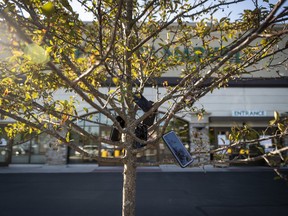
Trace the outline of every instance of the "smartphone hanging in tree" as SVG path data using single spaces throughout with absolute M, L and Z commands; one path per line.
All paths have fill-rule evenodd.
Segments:
M 186 167 L 193 162 L 193 159 L 191 155 L 185 147 L 179 138 L 174 131 L 170 131 L 162 136 L 162 138 L 177 161 L 182 168 L 184 168 Z

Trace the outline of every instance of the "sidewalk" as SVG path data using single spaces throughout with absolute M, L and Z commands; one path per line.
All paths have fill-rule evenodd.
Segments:
M 11 164 L 7 167 L 0 167 L 0 174 L 19 173 L 82 173 L 105 172 L 119 172 L 119 173 L 123 172 L 123 167 L 119 166 L 99 166 L 96 164 L 75 164 L 59 165 L 31 164 Z M 244 172 L 267 171 L 271 171 L 274 170 L 270 167 L 257 166 L 253 167 L 245 167 L 241 166 L 237 167 L 214 167 L 211 165 L 207 165 L 203 167 L 192 167 L 182 168 L 176 165 L 172 165 L 162 165 L 153 167 L 151 166 L 142 166 L 137 168 L 137 172 L 204 172 L 202 173 L 209 172 Z M 282 169 L 288 170 L 287 167 Z
M 94 170 L 98 168 L 97 164 L 66 165 L 55 165 L 35 164 L 9 164 L 9 166 L 7 167 L 0 167 L 0 174 L 17 173 L 87 173 L 94 172 Z

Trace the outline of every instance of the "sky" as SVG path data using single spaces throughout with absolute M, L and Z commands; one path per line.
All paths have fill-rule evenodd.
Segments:
M 225 7 L 225 9 L 222 13 L 222 9 L 221 11 L 220 9 L 218 14 L 216 14 L 216 18 L 220 19 L 221 18 L 227 16 L 231 11 L 230 18 L 233 20 L 239 18 L 239 14 L 245 9 L 250 9 L 254 8 L 253 1 L 254 0 L 247 0 L 247 1 L 240 3 L 238 3 L 234 5 L 230 5 L 229 8 Z M 84 21 L 91 21 L 91 15 L 85 11 L 83 7 L 81 7 L 80 3 L 77 2 L 77 0 L 72 0 L 71 6 L 76 10 L 77 10 L 80 16 L 80 19 Z M 267 7 L 267 3 L 263 2 L 263 0 L 258 0 L 259 4 L 263 4 Z M 278 1 L 276 0 L 270 0 L 270 3 L 275 3 Z M 288 0 L 285 4 L 285 6 L 288 6 Z M 190 0 L 192 1 L 194 0 Z M 214 0 L 210 0 L 212 1 Z

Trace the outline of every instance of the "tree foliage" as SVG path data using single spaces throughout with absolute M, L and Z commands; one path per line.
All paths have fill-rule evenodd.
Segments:
M 202 115 L 194 106 L 195 102 L 216 88 L 225 87 L 229 80 L 264 70 L 270 71 L 275 74 L 287 61 L 287 27 L 284 23 L 287 19 L 287 7 L 283 7 L 286 1 L 280 0 L 275 4 L 267 3 L 265 7 L 254 1 L 255 8 L 243 11 L 239 19 L 233 21 L 227 15 L 216 19 L 215 15 L 225 11 L 230 6 L 243 0 L 217 1 L 200 0 L 196 1 L 145 0 L 147 1 L 124 0 L 76 0 L 91 16 L 91 22 L 85 22 L 79 19 L 79 14 L 71 5 L 69 0 L 42 1 L 38 0 L 5 0 L 0 3 L 2 37 L 8 40 L 1 40 L 0 89 L 0 115 L 17 120 L 18 127 L 10 126 L 10 133 L 24 131 L 31 133 L 46 132 L 85 155 L 89 154 L 80 148 L 66 135 L 59 132 L 63 128 L 68 131 L 73 131 L 83 138 L 112 144 L 126 149 L 124 157 L 109 160 L 121 160 L 127 168 L 123 176 L 130 176 L 128 184 L 135 182 L 136 153 L 155 146 L 159 141 L 175 114 L 184 110 Z M 94 136 L 83 129 L 74 121 L 83 119 L 83 113 L 99 111 L 113 122 L 115 127 L 122 133 L 122 140 L 116 142 Z M 137 115 L 138 106 L 133 102 L 135 93 L 143 93 L 145 86 L 150 85 L 155 86 L 156 81 L 170 71 L 175 71 L 179 77 L 179 83 L 173 87 L 168 81 L 163 81 L 165 92 L 153 105 L 149 111 L 140 116 Z M 134 135 L 135 127 L 164 104 L 167 108 L 165 112 L 149 129 L 150 138 L 147 142 Z M 287 120 L 282 123 L 276 116 L 273 124 L 279 128 L 276 136 L 287 136 Z M 123 201 L 123 215 L 134 215 L 135 203 Z M 58 91 L 65 91 L 73 97 L 62 99 L 56 98 Z M 120 116 L 126 123 L 122 129 L 115 116 Z M 141 149 L 132 148 L 135 141 L 145 144 Z M 94 155 L 88 155 L 99 160 L 108 160 Z M 131 200 L 136 197 L 130 189 Z M 236 135 L 233 140 L 237 143 Z M 239 52 L 244 53 L 239 57 Z

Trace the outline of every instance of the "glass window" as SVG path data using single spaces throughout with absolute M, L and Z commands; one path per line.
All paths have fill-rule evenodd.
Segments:
M 96 138 L 99 136 L 103 138 L 109 139 L 112 127 L 113 122 L 101 113 L 95 113 L 95 114 L 87 116 L 85 120 L 78 120 L 77 124 L 83 128 L 88 132 L 96 136 Z M 71 137 L 78 146 L 86 151 L 91 153 L 96 154 L 102 157 L 118 157 L 123 154 L 123 150 L 118 148 L 116 146 L 110 145 L 106 143 L 96 143 L 93 141 L 84 138 L 75 133 L 71 133 Z M 138 154 L 138 162 L 143 163 L 151 162 L 151 163 L 160 161 L 167 162 L 167 161 L 174 162 L 174 160 L 168 148 L 164 144 L 162 139 L 159 144 L 152 148 Z M 167 128 L 167 131 L 174 130 L 189 151 L 190 146 L 189 127 L 189 122 L 176 118 L 172 119 L 172 120 Z M 98 160 L 85 157 L 71 148 L 68 149 L 69 159 L 69 163 L 84 163 L 95 162 Z M 144 112 L 139 110 L 137 113 L 137 116 L 142 116 Z M 159 115 L 164 115 L 160 113 Z
M 99 155 L 99 143 L 97 143 L 93 140 L 89 139 L 86 139 L 80 136 L 79 135 L 79 134 L 71 132 L 71 137 L 70 137 L 79 148 L 82 149 L 88 153 L 97 156 Z M 68 157 L 69 163 L 89 163 L 94 162 L 95 164 L 96 159 L 94 158 L 86 157 L 84 156 L 80 153 L 71 148 L 68 148 Z M 86 125 L 86 124 L 87 123 L 83 124 L 83 128 L 88 132 L 96 136 L 96 137 L 99 136 L 99 125 L 94 125 L 94 126 L 90 124 Z
M 46 158 L 45 155 L 48 148 L 48 144 L 50 139 L 51 141 L 51 136 L 47 134 L 43 133 L 42 133 L 31 140 L 31 163 L 44 163 L 46 162 Z
M 23 141 L 23 135 L 19 134 L 14 138 L 14 142 L 12 148 L 12 163 L 29 163 L 29 150 L 30 142 L 28 141 Z

